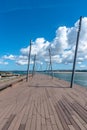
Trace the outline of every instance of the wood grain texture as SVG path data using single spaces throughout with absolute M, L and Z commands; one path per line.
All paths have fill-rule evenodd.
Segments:
M 34 78 L 30 77 L 28 82 L 23 81 L 18 84 L 15 84 L 14 87 L 11 87 L 0 92 L 0 130 L 87 130 L 87 89 L 83 87 L 76 85 L 75 84 L 73 88 L 69 88 L 69 83 L 65 81 L 56 78 L 52 79 L 51 77 L 46 75 L 37 74 L 33 77 Z

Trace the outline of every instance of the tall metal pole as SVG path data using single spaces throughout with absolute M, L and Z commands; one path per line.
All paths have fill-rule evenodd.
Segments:
M 74 58 L 73 67 L 71 79 L 70 89 L 71 88 L 73 87 L 74 79 L 75 69 L 76 63 L 77 53 L 78 47 L 79 39 L 81 28 L 82 16 L 80 18 L 79 25 L 79 29 L 78 30 L 76 43 L 75 54 Z
M 35 68 L 36 56 L 35 54 L 34 58 L 34 62 L 33 66 L 32 77 L 34 76 Z
M 28 62 L 27 71 L 26 82 L 28 82 L 28 81 L 29 75 L 28 77 L 29 73 L 30 62 L 31 50 L 31 39 L 30 41 L 30 47 L 28 55 Z
M 51 50 L 49 48 L 49 54 L 50 60 L 50 64 L 52 76 L 53 79 L 53 75 L 52 66 L 51 55 Z

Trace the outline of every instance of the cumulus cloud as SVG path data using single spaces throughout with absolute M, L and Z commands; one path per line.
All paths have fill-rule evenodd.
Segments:
M 15 56 L 11 54 L 12 55 L 5 55 L 4 54 L 3 59 L 10 60 L 15 60 L 16 58 L 16 56 Z
M 43 64 L 45 62 L 49 62 L 49 48 L 51 48 L 51 52 L 52 60 L 53 63 L 59 63 L 68 64 L 73 63 L 74 54 L 76 43 L 77 34 L 78 28 L 79 20 L 77 20 L 73 27 L 71 27 L 61 26 L 57 28 L 54 39 L 50 42 L 48 41 L 44 38 L 38 38 L 34 41 L 32 41 L 31 58 L 31 65 L 33 62 L 33 58 L 35 54 L 37 58 L 36 59 L 38 64 Z M 86 60 L 87 60 L 87 17 L 83 17 L 85 18 L 82 18 L 82 24 L 80 36 L 79 42 L 78 53 L 77 61 L 78 65 L 79 65 Z M 23 65 L 27 64 L 28 60 L 28 54 L 30 50 L 30 46 L 28 46 L 28 47 L 20 49 L 21 54 L 20 56 L 8 55 L 10 56 L 5 55 L 4 58 L 5 59 L 16 60 L 16 63 L 22 65 Z
M 22 55 L 18 56 L 17 56 L 16 60 L 16 64 L 21 65 L 27 65 L 28 63 L 28 56 Z M 33 64 L 33 62 L 34 61 L 30 60 L 30 64 Z
M 27 60 L 18 60 L 17 59 L 16 64 L 21 65 L 26 65 L 28 63 Z
M 56 31 L 56 35 L 52 42 L 46 41 L 46 39 L 44 38 L 38 38 L 34 41 L 32 43 L 32 49 L 31 54 L 33 57 L 36 53 L 38 61 L 45 62 L 43 61 L 48 62 L 49 62 L 49 54 L 48 49 L 51 48 L 52 61 L 56 63 L 62 63 L 64 64 L 73 63 L 74 54 L 76 43 L 77 33 L 78 29 L 79 19 L 74 25 L 73 27 L 68 27 L 64 26 L 58 27 Z M 86 30 L 87 26 L 87 17 L 84 17 L 82 20 L 82 24 L 80 37 L 78 51 L 78 56 L 77 61 L 78 63 L 82 63 L 83 61 L 87 59 L 87 28 Z M 22 55 L 28 56 L 29 49 L 30 47 L 28 46 L 27 48 L 23 48 L 20 50 Z
M 54 50 L 55 53 L 53 54 L 57 53 L 61 53 L 66 49 L 68 48 L 68 39 L 67 35 L 68 31 L 68 27 L 67 29 L 64 25 L 64 27 L 59 27 L 56 32 L 56 36 L 53 41 L 51 46 Z
M 47 41 L 43 38 L 37 38 L 33 43 L 32 41 L 32 46 L 31 51 L 32 49 L 31 54 L 32 55 L 36 55 L 34 54 L 38 55 L 41 55 L 42 56 L 46 54 L 46 50 L 49 46 L 50 44 L 51 43 Z M 26 47 L 28 48 L 23 48 L 20 50 L 22 54 L 23 55 L 27 55 L 27 57 L 30 50 L 30 46 Z
M 19 55 L 21 56 L 18 56 L 16 60 L 16 64 L 21 65 L 26 65 L 28 63 L 28 59 L 27 56 Z

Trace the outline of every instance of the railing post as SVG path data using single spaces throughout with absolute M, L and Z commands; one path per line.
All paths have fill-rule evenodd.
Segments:
M 30 41 L 30 47 L 28 55 L 28 62 L 27 71 L 26 82 L 28 82 L 28 81 L 29 75 L 28 77 L 29 73 L 30 62 L 31 50 L 31 39 Z
M 76 62 L 77 55 L 78 47 L 79 39 L 81 28 L 82 17 L 81 15 L 79 22 L 79 27 L 77 35 L 76 45 L 74 58 L 73 67 L 71 79 L 70 89 L 71 88 L 73 87 L 74 79 L 75 70 Z
M 50 65 L 49 69 L 51 67 L 52 78 L 53 80 L 53 73 L 52 66 L 51 55 L 51 50 L 49 48 L 49 53 L 50 61 Z
M 34 76 L 35 70 L 35 66 L 36 58 L 36 54 L 34 57 L 34 62 L 33 66 L 32 77 Z

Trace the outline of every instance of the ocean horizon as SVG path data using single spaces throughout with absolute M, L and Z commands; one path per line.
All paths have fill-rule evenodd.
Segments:
M 84 87 L 87 87 L 87 72 L 75 72 L 74 81 L 74 83 Z M 66 72 L 65 71 L 64 72 L 62 71 L 62 72 L 55 72 L 53 74 L 54 77 L 70 82 L 71 81 L 71 75 L 73 74 L 71 72 Z M 13 73 L 16 73 L 16 74 L 26 75 L 27 74 L 27 71 L 13 71 Z M 38 71 L 38 73 L 42 73 L 47 75 L 49 75 L 49 73 L 48 72 L 43 72 L 43 71 L 41 71 L 40 72 Z M 31 73 L 31 72 L 30 73 Z M 51 75 L 51 74 L 50 74 Z
M 87 72 L 82 72 L 78 71 L 80 72 L 75 72 L 74 79 L 74 83 L 81 86 L 86 87 L 87 87 Z M 71 78 L 72 72 L 69 71 L 65 72 L 67 71 L 62 72 L 64 71 L 59 72 L 61 71 L 57 72 L 59 71 L 54 71 L 53 74 L 54 77 L 61 79 L 66 81 L 71 82 Z M 27 71 L 22 71 L 16 70 L 18 71 L 3 71 L 6 72 L 10 72 L 15 74 L 26 75 L 27 73 Z M 37 73 L 46 74 L 46 75 L 50 75 L 52 74 L 48 72 L 50 71 L 37 71 Z M 32 71 L 28 72 L 31 73 L 32 73 Z

